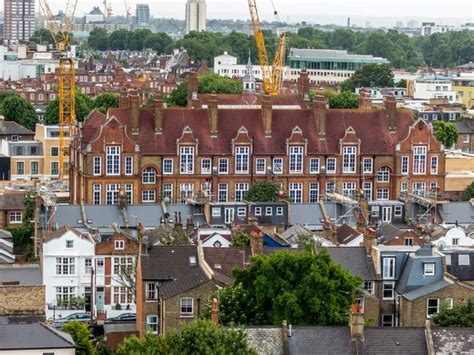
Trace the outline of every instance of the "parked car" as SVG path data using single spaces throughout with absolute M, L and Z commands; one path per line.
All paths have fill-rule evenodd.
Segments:
M 135 322 L 136 320 L 136 314 L 134 313 L 123 313 L 115 317 L 113 317 L 106 319 L 105 323 L 124 322 Z
M 81 313 L 74 313 L 64 318 L 62 318 L 54 320 L 54 327 L 56 328 L 60 328 L 65 324 L 72 321 L 77 321 L 81 322 L 88 323 L 91 321 L 91 315 L 92 314 L 83 312 Z

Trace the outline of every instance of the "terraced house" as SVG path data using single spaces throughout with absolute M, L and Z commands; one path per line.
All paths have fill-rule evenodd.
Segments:
M 246 190 L 256 181 L 271 180 L 281 184 L 293 203 L 315 203 L 326 192 L 336 190 L 346 195 L 353 195 L 362 192 L 368 200 L 395 200 L 400 192 L 408 191 L 422 194 L 433 189 L 444 192 L 445 161 L 443 147 L 433 136 L 431 127 L 422 120 L 415 121 L 409 111 L 397 109 L 394 98 L 387 96 L 383 109 L 375 109 L 364 104 L 362 109 L 346 110 L 328 109 L 323 96 L 317 96 L 314 103 L 310 104 L 304 91 L 297 96 L 269 97 L 248 93 L 241 95 L 217 95 L 197 96 L 197 80 L 190 80 L 190 108 L 165 108 L 162 100 L 156 99 L 154 108 L 140 108 L 139 95 L 134 92 L 122 96 L 119 108 L 109 110 L 105 116 L 94 110 L 79 129 L 80 136 L 72 143 L 70 189 L 71 202 L 75 204 L 118 204 L 120 192 L 127 195 L 129 204 L 156 203 L 166 196 L 174 202 L 185 203 L 200 192 L 218 202 L 241 201 Z M 298 85 L 303 91 L 308 85 Z

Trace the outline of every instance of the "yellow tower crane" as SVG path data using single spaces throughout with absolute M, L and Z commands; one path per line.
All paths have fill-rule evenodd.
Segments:
M 248 0 L 250 14 L 257 50 L 259 61 L 261 67 L 264 91 L 268 95 L 279 95 L 281 88 L 283 70 L 283 64 L 285 52 L 286 35 L 283 31 L 279 37 L 279 41 L 274 60 L 272 65 L 270 68 L 267 51 L 265 45 L 264 36 L 259 17 L 256 0 Z M 277 15 L 277 11 L 274 10 L 274 14 Z
M 40 7 L 46 22 L 46 27 L 50 32 L 59 55 L 59 83 L 58 87 L 59 95 L 59 179 L 63 180 L 65 176 L 68 172 L 65 166 L 65 154 L 69 154 L 69 147 L 65 145 L 64 136 L 68 133 L 72 139 L 74 136 L 74 131 L 76 114 L 75 109 L 75 64 L 73 56 L 71 53 L 71 31 L 74 20 L 74 16 L 78 0 L 68 0 L 66 6 L 66 10 L 60 19 L 54 16 L 48 3 L 47 0 L 39 0 Z

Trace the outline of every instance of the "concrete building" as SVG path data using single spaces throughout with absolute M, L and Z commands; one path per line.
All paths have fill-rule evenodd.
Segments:
M 186 34 L 192 31 L 196 31 L 198 32 L 202 31 L 206 31 L 206 4 L 205 0 L 188 0 L 186 4 Z
M 140 28 L 141 27 L 148 27 L 150 23 L 150 12 L 149 5 L 147 4 L 137 4 L 136 6 L 135 23 L 136 27 Z
M 381 64 L 388 63 L 387 59 L 371 56 L 373 55 L 362 55 L 350 54 L 345 50 L 308 49 L 303 49 L 291 48 L 288 57 L 290 67 L 288 79 L 293 80 L 297 80 L 302 69 L 307 69 L 309 76 L 311 82 L 317 84 L 321 83 L 336 84 L 346 80 L 352 76 L 356 70 L 367 64 Z
M 451 82 L 447 77 L 435 76 L 429 77 L 423 77 L 414 81 L 413 84 L 413 98 L 417 100 L 423 100 L 438 99 L 443 98 L 447 99 L 449 103 L 453 103 L 457 101 L 456 91 L 453 90 Z
M 445 33 L 453 31 L 473 31 L 474 29 L 474 23 L 468 23 L 460 25 L 438 25 L 433 22 L 423 22 L 421 28 L 421 35 L 424 36 L 429 36 L 436 33 Z
M 456 96 L 458 101 L 462 103 L 468 109 L 474 108 L 474 72 L 469 73 L 459 73 L 458 76 L 451 79 L 452 86 L 452 90 L 456 92 Z
M 35 28 L 35 0 L 4 0 L 4 42 L 7 44 L 17 44 L 22 41 L 27 41 L 33 35 Z
M 105 19 L 104 15 L 100 9 L 98 8 L 100 7 L 94 7 L 90 13 L 88 14 L 86 14 L 85 19 L 86 24 L 93 23 L 100 23 L 105 21 Z

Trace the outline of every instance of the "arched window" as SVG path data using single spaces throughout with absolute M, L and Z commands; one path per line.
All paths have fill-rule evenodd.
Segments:
M 150 167 L 143 169 L 142 174 L 142 183 L 145 184 L 154 184 L 156 181 L 156 171 L 154 168 Z
M 390 169 L 387 167 L 383 167 L 377 170 L 377 182 L 386 183 L 390 182 Z

